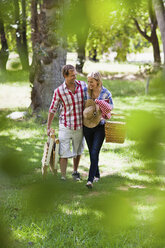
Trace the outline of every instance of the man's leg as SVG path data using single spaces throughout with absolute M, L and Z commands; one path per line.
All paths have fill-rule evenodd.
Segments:
M 73 157 L 73 171 L 72 176 L 74 179 L 75 180 L 79 181 L 80 179 L 80 173 L 76 170 L 78 170 L 79 163 L 80 161 L 81 155 L 77 155 L 74 159 Z
M 73 167 L 74 171 L 77 171 L 78 169 L 79 164 L 81 156 L 82 155 L 78 155 L 74 158 L 73 159 Z
M 66 176 L 66 172 L 68 159 L 66 158 L 60 158 L 60 166 L 61 172 L 61 176 L 65 178 Z
M 80 173 L 78 172 L 78 168 L 82 152 L 83 152 L 84 146 L 83 132 L 82 128 L 78 130 L 72 132 L 72 145 L 73 153 L 75 156 L 73 159 L 73 171 L 72 175 L 75 180 L 79 181 L 80 179 Z
M 69 157 L 72 157 L 72 152 L 70 150 L 70 143 L 71 139 L 70 134 L 70 130 L 69 130 L 65 127 L 62 125 L 60 125 L 59 128 L 59 148 L 60 162 L 61 176 L 64 177 L 63 180 L 66 176 L 66 172 L 68 160 Z

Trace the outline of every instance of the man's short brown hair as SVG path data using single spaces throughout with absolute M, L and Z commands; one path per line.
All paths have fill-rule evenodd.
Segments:
M 70 75 L 69 74 L 69 70 L 75 70 L 75 67 L 72 65 L 68 64 L 68 65 L 63 66 L 62 71 L 63 77 Z

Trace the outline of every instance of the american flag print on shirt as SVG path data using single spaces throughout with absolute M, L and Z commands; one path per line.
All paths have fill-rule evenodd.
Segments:
M 59 122 L 70 129 L 76 130 L 81 128 L 83 124 L 82 123 L 83 110 L 84 100 L 86 98 L 87 86 L 85 82 L 76 80 L 75 82 L 76 84 L 75 93 L 73 93 L 68 89 L 66 84 L 65 82 L 56 89 L 55 88 L 51 104 L 49 110 L 50 113 L 54 113 L 55 114 L 59 109 Z

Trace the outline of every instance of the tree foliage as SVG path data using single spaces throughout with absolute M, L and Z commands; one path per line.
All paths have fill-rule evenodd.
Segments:
M 19 54 L 20 59 L 22 66 L 23 69 L 28 69 L 29 65 L 28 58 L 28 48 L 31 46 L 29 40 L 30 42 L 30 35 L 29 31 L 30 29 L 29 16 L 30 18 L 29 8 L 30 0 L 24 1 L 26 0 L 11 0 L 13 1 L 5 0 L 0 1 L 1 19 L 3 19 L 4 24 L 4 28 L 8 45 L 8 52 L 15 52 Z
M 111 50 L 116 51 L 117 53 L 116 59 L 120 61 L 121 60 L 126 60 L 127 53 L 132 52 L 136 52 L 140 51 L 145 47 L 151 45 L 148 43 L 152 43 L 154 50 L 154 57 L 156 62 L 160 62 L 160 54 L 159 45 L 156 33 L 157 24 L 151 1 L 145 0 L 131 2 L 129 1 L 120 1 L 116 1 L 116 5 L 113 5 L 112 9 L 108 9 L 110 15 L 105 16 L 101 23 L 96 22 L 96 23 L 91 25 L 87 43 L 87 49 L 88 51 L 97 49 L 97 54 L 100 55 L 104 52 L 107 52 L 111 46 Z M 107 8 L 106 4 L 104 8 Z M 142 34 L 141 38 L 139 34 Z M 137 29 L 139 32 L 138 34 Z
M 63 20 L 65 25 L 61 30 L 63 34 L 67 34 L 68 46 L 68 51 L 77 51 L 78 55 L 77 70 L 81 72 L 87 55 L 96 59 L 101 58 L 102 54 L 111 51 L 115 51 L 117 55 L 115 59 L 119 61 L 126 60 L 127 53 L 134 52 L 140 52 L 145 47 L 153 46 L 153 52 L 155 61 L 160 63 L 160 57 L 159 44 L 163 39 L 165 31 L 161 27 L 161 38 L 158 42 L 157 33 L 157 20 L 160 15 L 158 14 L 156 19 L 155 12 L 155 3 L 161 3 L 163 14 L 164 12 L 164 0 L 157 0 L 153 1 L 149 0 L 140 0 L 136 1 L 128 0 L 117 0 L 113 1 L 101 0 L 68 0 L 63 7 L 65 12 Z M 34 2 L 36 2 L 39 10 L 43 1 L 39 0 L 34 1 L 26 0 L 0 0 L 1 19 L 4 24 L 4 31 L 6 39 L 7 48 L 6 61 L 10 52 L 13 51 L 19 54 L 24 69 L 27 67 L 28 53 L 31 49 L 33 45 L 34 23 L 31 22 L 31 14 L 36 15 L 36 21 L 38 17 L 37 12 L 33 13 L 35 8 L 32 7 Z M 25 53 L 26 65 L 21 56 Z M 57 31 L 55 27 L 54 32 L 54 37 Z M 0 48 L 2 51 L 2 41 L 0 44 Z M 152 2 L 154 3 L 154 9 L 153 9 Z M 16 5 L 17 7 L 17 16 L 16 13 Z M 1 52 L 0 58 L 2 58 L 2 54 Z M 52 36 L 47 38 L 52 39 Z
M 127 53 L 132 52 L 140 52 L 145 47 L 149 47 L 152 43 L 154 54 L 154 58 L 155 62 L 160 62 L 160 54 L 158 38 L 156 33 L 157 23 L 151 0 L 127 1 L 120 0 L 110 1 L 101 0 L 91 1 L 72 0 L 70 7 L 66 16 L 66 30 L 71 35 L 76 34 L 77 39 L 70 39 L 69 47 L 71 47 L 71 41 L 73 41 L 73 47 L 79 49 L 78 40 L 84 41 L 84 34 L 80 31 L 86 27 L 86 34 L 88 31 L 88 37 L 86 43 L 82 41 L 82 48 L 84 45 L 84 50 L 89 57 L 97 57 L 99 59 L 103 53 L 108 52 L 110 48 L 117 53 L 116 60 L 125 62 Z M 81 6 L 83 1 L 83 7 Z

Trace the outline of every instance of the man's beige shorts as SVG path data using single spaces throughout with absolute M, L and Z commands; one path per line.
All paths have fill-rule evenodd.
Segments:
M 82 128 L 77 130 L 72 130 L 60 124 L 59 129 L 59 154 L 61 158 L 67 158 L 76 157 L 77 155 L 81 155 L 84 149 L 84 143 L 83 130 Z

